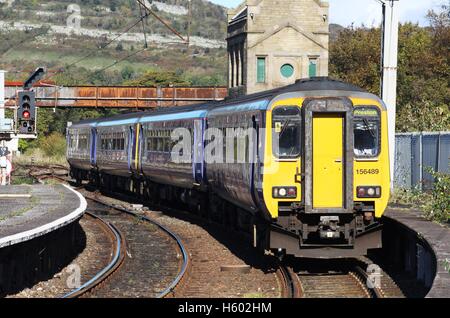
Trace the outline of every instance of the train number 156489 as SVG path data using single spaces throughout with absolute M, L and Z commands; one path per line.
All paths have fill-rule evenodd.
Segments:
M 357 174 L 360 175 L 376 175 L 380 174 L 380 170 L 378 169 L 357 169 Z

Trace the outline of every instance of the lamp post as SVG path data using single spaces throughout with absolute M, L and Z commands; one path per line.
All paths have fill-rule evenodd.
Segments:
M 397 93 L 397 79 L 398 57 L 399 18 L 398 5 L 399 0 L 379 0 L 382 4 L 383 15 L 382 30 L 382 71 L 381 92 L 382 98 L 388 109 L 389 146 L 390 156 L 390 162 L 391 188 L 393 188 L 394 182 L 395 154 L 396 111 Z

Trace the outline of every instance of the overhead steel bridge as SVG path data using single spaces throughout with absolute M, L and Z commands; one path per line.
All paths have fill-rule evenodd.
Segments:
M 122 108 L 149 109 L 159 107 L 180 106 L 211 101 L 219 101 L 224 99 L 228 94 L 227 87 L 143 87 L 121 86 L 56 86 L 49 84 L 39 83 L 32 88 L 36 91 L 37 107 L 58 108 Z M 5 96 L 10 98 L 6 100 L 6 107 L 14 107 L 16 104 L 16 99 L 17 91 L 22 89 L 24 83 L 16 82 L 6 82 L 5 89 Z

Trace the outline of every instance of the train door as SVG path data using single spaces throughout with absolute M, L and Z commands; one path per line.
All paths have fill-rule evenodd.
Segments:
M 194 146 L 193 153 L 193 172 L 194 178 L 196 183 L 201 184 L 203 183 L 204 175 L 204 158 L 203 160 L 204 154 L 203 146 L 204 140 L 204 119 L 199 119 L 194 121 L 194 136 L 193 148 Z
M 97 132 L 96 128 L 92 128 L 91 130 L 90 151 L 90 161 L 91 165 L 95 166 L 96 164 L 96 157 L 97 139 Z
M 353 129 L 352 102 L 346 98 L 338 99 L 307 99 L 304 104 L 305 124 L 304 170 L 305 182 L 303 187 L 306 213 L 352 213 L 353 209 Z
M 139 173 L 140 169 L 140 151 L 142 147 L 142 142 L 143 136 L 141 126 L 141 124 L 137 124 L 132 128 L 131 129 L 132 133 L 131 146 L 132 144 L 131 151 L 131 171 L 138 173 Z
M 129 127 L 128 136 L 127 152 L 128 156 L 128 168 L 131 172 L 132 169 L 133 159 L 133 153 L 134 137 L 135 136 L 134 133 L 133 126 L 131 126 Z
M 250 177 L 251 193 L 252 199 L 255 205 L 256 205 L 258 201 L 258 191 L 263 190 L 259 188 L 258 189 L 257 184 L 261 184 L 260 180 L 261 172 L 261 167 L 258 158 L 263 158 L 264 155 L 259 153 L 260 149 L 259 148 L 260 139 L 259 130 L 260 129 L 259 124 L 260 119 L 259 114 L 252 115 L 252 127 L 255 133 L 254 142 L 250 143 L 249 147 L 252 146 L 254 150 L 249 151 L 248 155 L 250 167 Z
M 313 208 L 343 208 L 343 164 L 344 162 L 343 157 L 344 145 L 343 141 L 344 131 L 344 119 L 342 114 L 338 113 L 326 114 L 319 113 L 313 115 L 312 139 L 313 143 Z

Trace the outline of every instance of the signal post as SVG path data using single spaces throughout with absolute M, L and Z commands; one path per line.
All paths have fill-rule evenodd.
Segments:
M 17 92 L 16 96 L 12 96 L 8 99 L 16 99 L 16 106 L 8 107 L 13 110 L 14 118 L 5 118 L 6 113 L 5 98 L 5 75 L 6 71 L 0 71 L 0 187 L 9 183 L 9 178 L 12 171 L 12 152 L 11 145 L 15 143 L 17 144 L 19 139 L 33 139 L 37 138 L 37 131 L 36 127 L 37 121 L 37 111 L 35 93 L 32 89 L 33 84 L 41 78 L 45 72 L 43 68 L 38 68 L 24 84 L 23 90 Z

